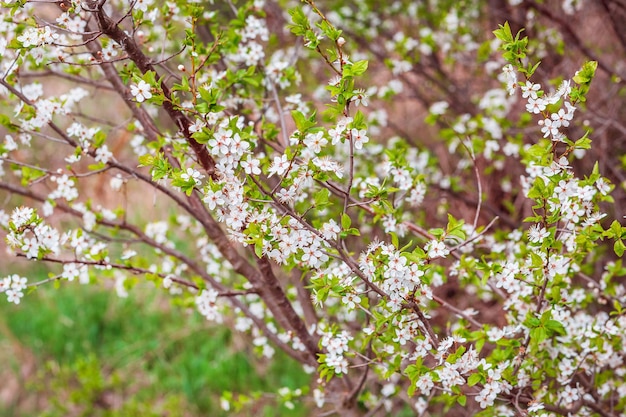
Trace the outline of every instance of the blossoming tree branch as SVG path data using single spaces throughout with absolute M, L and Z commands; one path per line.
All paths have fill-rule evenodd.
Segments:
M 565 1 L 555 9 L 536 1 L 400 2 L 373 7 L 367 2 L 278 2 L 258 0 L 237 2 L 73 0 L 49 2 L 20 0 L 3 4 L 0 43 L 0 188 L 5 202 L 0 217 L 9 256 L 49 265 L 47 280 L 4 269 L 0 289 L 11 303 L 28 302 L 28 294 L 44 285 L 105 284 L 110 281 L 120 297 L 147 290 L 146 282 L 166 291 L 179 306 L 246 334 L 258 355 L 271 358 L 278 348 L 296 360 L 311 374 L 311 386 L 278 394 L 285 401 L 305 401 L 322 415 L 379 415 L 402 412 L 419 415 L 443 415 L 446 411 L 479 416 L 626 415 L 626 338 L 623 200 L 603 172 L 607 162 L 593 157 L 595 120 L 626 132 L 618 118 L 593 118 L 594 100 L 606 103 L 624 94 L 623 67 L 588 46 L 562 15 L 576 16 L 585 6 L 582 1 Z M 571 49 L 577 52 L 576 69 L 550 76 L 557 59 Z M 245 407 L 250 398 L 227 392 L 223 407 Z M 611 162 L 611 178 L 624 179 L 623 168 Z M 603 0 L 607 16 L 624 4 Z M 594 92 L 594 77 L 603 80 L 606 96 Z M 616 47 L 626 52 L 626 42 L 617 33 Z M 496 2 L 500 14 L 487 15 Z

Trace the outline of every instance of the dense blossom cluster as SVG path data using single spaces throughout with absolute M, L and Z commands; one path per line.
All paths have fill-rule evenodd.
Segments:
M 482 2 L 433 2 L 432 11 L 420 2 L 395 2 L 376 11 L 369 5 L 294 4 L 284 16 L 275 2 L 257 0 L 206 8 L 195 2 L 141 0 L 128 2 L 63 1 L 53 11 L 31 1 L 6 5 L 0 30 L 0 94 L 4 140 L 0 145 L 0 189 L 9 193 L 12 208 L 0 211 L 0 220 L 10 254 L 52 263 L 49 279 L 38 283 L 12 273 L 0 279 L 0 291 L 18 305 L 28 289 L 56 279 L 86 284 L 111 279 L 118 295 L 126 298 L 141 281 L 155 282 L 183 306 L 192 307 L 209 320 L 247 334 L 257 354 L 271 359 L 279 348 L 315 375 L 311 405 L 340 413 L 380 409 L 437 415 L 454 406 L 478 416 L 624 415 L 626 411 L 626 331 L 624 268 L 601 240 L 610 241 L 617 256 L 623 256 L 626 230 L 606 209 L 614 186 L 601 175 L 598 163 L 582 174 L 573 166 L 591 147 L 590 133 L 578 134 L 598 62 L 588 61 L 575 73 L 560 74 L 559 81 L 542 80 L 533 59 L 547 56 L 546 45 L 560 42 L 559 36 L 529 41 L 503 24 L 489 40 L 471 24 L 481 19 Z M 426 141 L 413 113 L 405 129 L 392 109 L 407 98 L 418 98 L 427 122 L 437 128 L 436 140 Z M 462 95 L 442 74 L 463 73 L 454 65 L 474 61 L 477 54 L 481 61 Z M 307 390 L 286 388 L 277 394 L 288 407 Z M 583 2 L 563 1 L 564 13 L 577 13 Z M 495 208 L 489 195 L 517 196 Z M 112 113 L 102 109 L 101 96 L 115 103 Z M 236 399 L 230 394 L 221 401 L 226 411 Z M 287 17 L 290 33 L 278 28 Z M 422 84 L 444 96 L 430 96 Z M 537 3 L 533 13 L 550 11 Z M 524 7 L 510 0 L 507 7 Z

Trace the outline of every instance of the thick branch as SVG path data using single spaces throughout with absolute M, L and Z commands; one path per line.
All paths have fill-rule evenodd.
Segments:
M 137 66 L 142 73 L 152 71 L 158 75 L 151 61 L 141 50 L 133 38 L 126 34 L 105 12 L 103 8 L 104 2 L 102 1 L 92 5 L 101 32 L 109 37 L 121 46 L 128 56 Z M 197 142 L 191 135 L 189 128 L 192 123 L 185 114 L 174 106 L 171 91 L 163 80 L 160 86 L 165 99 L 162 105 L 170 118 L 180 130 L 194 152 L 200 164 L 208 175 L 215 178 L 215 162 L 204 145 Z
M 309 364 L 316 364 L 319 351 L 316 338 L 309 333 L 304 322 L 294 309 L 280 285 L 267 260 L 257 258 L 260 270 L 255 269 L 246 258 L 239 254 L 217 222 L 209 214 L 197 216 L 209 238 L 214 242 L 221 254 L 232 266 L 235 271 L 246 278 L 259 291 L 260 295 L 272 313 L 275 319 L 287 330 L 292 330 L 306 347 L 310 357 Z M 198 213 L 205 212 L 205 207 L 196 195 L 192 194 L 189 200 Z

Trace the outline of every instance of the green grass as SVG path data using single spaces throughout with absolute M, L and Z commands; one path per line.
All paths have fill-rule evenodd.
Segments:
M 222 326 L 212 325 L 195 313 L 171 307 L 155 289 L 136 287 L 128 299 L 120 299 L 114 293 L 95 288 L 69 284 L 57 290 L 49 286 L 26 296 L 19 306 L 9 305 L 4 299 L 0 302 L 0 360 L 11 365 L 15 375 L 19 375 L 23 359 L 16 352 L 28 353 L 38 371 L 20 383 L 21 399 L 36 396 L 37 400 L 0 404 L 0 416 L 18 415 L 59 416 L 73 415 L 114 416 L 174 416 L 227 415 L 219 409 L 219 398 L 223 391 L 245 394 L 256 392 L 272 392 L 281 387 L 300 388 L 307 385 L 309 378 L 294 361 L 279 353 L 268 365 L 253 355 L 250 341 Z M 308 413 L 304 406 L 298 404 L 295 410 L 289 410 L 264 396 L 252 405 L 256 414 L 272 416 L 303 416 Z M 266 369 L 262 376 L 259 368 Z

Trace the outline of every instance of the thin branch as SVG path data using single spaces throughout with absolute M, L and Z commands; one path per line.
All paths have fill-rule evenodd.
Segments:
M 281 144 L 286 149 L 289 145 L 289 137 L 287 131 L 284 112 L 282 108 L 274 82 L 272 80 L 268 80 L 268 82 L 272 96 L 278 111 L 281 128 L 281 135 L 282 139 Z
M 369 371 L 369 365 L 372 360 L 366 359 L 363 364 L 362 364 L 365 368 L 361 377 L 353 389 L 346 397 L 345 402 L 349 404 L 354 404 L 365 384 Z M 372 339 L 370 339 L 367 349 L 367 353 L 366 358 L 372 354 Z
M 499 217 L 495 217 L 489 222 L 481 232 L 472 236 L 472 237 L 449 249 L 451 253 L 454 251 L 456 251 L 462 247 L 478 239 L 486 233 L 499 219 Z
M 69 264 L 76 264 L 88 266 L 93 266 L 110 267 L 115 269 L 128 271 L 138 275 L 156 275 L 163 279 L 168 278 L 177 283 L 183 286 L 197 290 L 198 286 L 192 282 L 181 278 L 172 276 L 171 274 L 157 273 L 146 269 L 124 264 L 118 264 L 102 261 L 93 261 L 74 259 L 62 259 L 45 256 L 37 260 L 52 263 L 56 263 L 64 265 Z M 36 286 L 49 281 L 48 279 L 28 286 Z M 23 254 L 19 253 L 15 255 L 22 258 L 27 256 Z M 61 278 L 59 276 L 54 278 Z
M 466 320 L 479 329 L 483 329 L 483 324 L 479 322 L 467 314 L 462 310 L 455 307 L 441 298 L 433 294 L 433 300 L 440 304 L 444 308 L 461 317 Z
M 472 162 L 476 181 L 477 187 L 477 205 L 473 223 L 473 231 L 475 231 L 477 227 L 480 215 L 482 203 L 482 187 L 480 175 L 477 164 L 473 149 L 472 149 L 466 144 L 464 140 L 460 140 L 461 144 L 466 150 Z
M 20 78 L 33 78 L 52 77 L 56 77 L 68 80 L 76 83 L 85 84 L 100 89 L 112 91 L 116 91 L 110 85 L 87 78 L 82 77 L 62 72 L 55 71 L 50 69 L 40 72 L 20 72 Z

